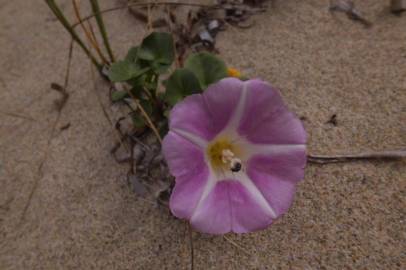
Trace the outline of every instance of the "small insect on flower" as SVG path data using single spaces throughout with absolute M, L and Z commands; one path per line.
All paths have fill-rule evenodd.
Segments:
M 238 158 L 234 157 L 234 153 L 229 149 L 224 149 L 222 152 L 222 162 L 226 164 L 228 163 L 230 165 L 230 169 L 232 172 L 236 172 L 240 171 L 242 166 L 241 164 L 241 160 Z
M 176 177 L 176 183 L 170 198 L 170 210 L 176 217 L 189 220 L 192 226 L 201 233 L 222 234 L 230 232 L 243 233 L 264 229 L 289 209 L 293 199 L 297 182 L 303 178 L 306 161 L 306 133 L 300 120 L 286 108 L 278 91 L 265 82 L 258 80 L 241 81 L 235 78 L 226 78 L 212 85 L 202 93 L 189 96 L 174 106 L 170 114 L 169 131 L 163 142 L 163 151 L 171 173 Z
M 241 162 L 241 160 L 237 158 L 233 158 L 230 163 L 230 168 L 232 172 L 238 172 L 240 171 L 242 167 Z

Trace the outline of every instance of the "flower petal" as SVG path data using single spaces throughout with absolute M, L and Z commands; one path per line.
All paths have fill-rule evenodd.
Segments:
M 190 220 L 192 226 L 199 231 L 204 233 L 219 234 L 224 234 L 231 231 L 231 210 L 230 205 L 229 194 L 228 181 L 221 181 L 215 185 L 215 186 L 201 204 L 199 204 L 199 208 L 195 210 L 195 212 Z
M 209 174 L 209 170 L 204 158 L 203 150 L 198 146 L 189 140 L 171 131 L 164 137 L 163 146 L 163 152 L 168 164 L 171 174 L 176 176 L 176 184 L 172 192 L 170 199 L 170 208 L 172 213 L 179 218 L 190 218 L 202 195 L 201 195 L 207 182 Z
M 226 78 L 221 80 L 217 83 L 212 85 L 203 93 L 203 97 L 205 101 L 206 107 L 210 114 L 213 121 L 214 130 L 218 133 L 226 127 L 230 120 L 232 120 L 238 106 L 242 92 L 244 84 L 241 80 L 234 78 Z
M 247 174 L 261 192 L 278 216 L 286 212 L 292 202 L 295 190 L 295 184 L 304 178 L 304 169 L 306 161 L 305 147 L 301 148 L 291 149 L 290 151 L 281 153 L 271 153 L 267 155 L 257 155 L 251 158 L 248 163 Z
M 272 222 L 272 215 L 258 203 L 258 198 L 241 183 L 235 180 L 223 180 L 218 182 L 213 189 L 195 211 L 191 219 L 191 223 L 194 228 L 204 233 L 219 234 L 223 234 L 232 231 L 238 233 L 242 233 L 259 230 L 265 228 Z
M 250 176 L 255 184 L 262 192 L 264 196 L 276 213 L 278 217 L 287 211 L 291 205 L 293 201 L 296 188 L 295 183 L 270 176 L 258 171 L 250 172 Z
M 287 144 L 304 144 L 306 141 L 306 134 L 301 122 L 294 114 L 288 111 L 278 91 L 265 82 L 258 80 L 251 80 L 245 83 L 248 83 L 245 109 L 238 130 L 239 134 L 248 140 L 254 143 Z
M 258 204 L 258 198 L 255 198 L 253 194 L 243 185 L 239 182 L 233 181 L 229 181 L 229 193 L 230 203 L 232 211 L 232 231 L 236 233 L 243 233 L 255 231 L 265 228 L 271 224 L 273 219 L 272 214 L 268 211 Z
M 170 172 L 173 176 L 178 177 L 193 174 L 198 174 L 202 172 L 207 166 L 205 162 L 204 154 L 203 151 L 205 151 L 189 140 L 171 131 L 165 136 L 162 146 L 164 157 L 168 164 Z
M 207 167 L 197 174 L 191 174 L 176 178 L 176 184 L 172 192 L 170 199 L 170 208 L 173 215 L 179 218 L 190 219 L 201 197 L 208 180 L 209 175 L 209 171 Z
M 194 134 L 206 140 L 211 140 L 225 127 L 231 118 L 240 96 L 243 84 L 240 80 L 233 78 L 226 78 L 211 86 L 201 95 L 198 94 L 189 96 L 175 106 L 170 113 L 170 129 L 174 130 L 178 129 L 184 131 Z
M 242 233 L 263 229 L 272 223 L 272 221 L 288 210 L 293 200 L 296 183 L 303 178 L 306 159 L 305 146 L 306 134 L 301 122 L 285 106 L 277 90 L 259 80 L 242 81 L 228 77 L 209 87 L 203 94 L 190 96 L 175 106 L 170 115 L 170 131 L 163 141 L 163 151 L 171 172 L 176 178 L 176 183 L 170 199 L 170 207 L 173 214 L 180 218 L 189 219 L 193 227 L 202 232 L 216 234 L 223 234 L 231 231 Z M 220 134 L 235 136 L 232 141 L 241 147 L 240 157 L 245 169 L 237 173 L 225 170 L 220 174 L 212 170 L 205 157 L 207 149 L 213 139 Z
M 252 157 L 248 162 L 248 171 L 255 170 L 260 171 L 274 177 L 285 180 L 290 181 L 295 183 L 303 179 L 304 175 L 304 168 L 306 164 L 306 152 L 305 147 L 291 148 L 283 152 L 272 152 L 265 154 L 259 154 Z

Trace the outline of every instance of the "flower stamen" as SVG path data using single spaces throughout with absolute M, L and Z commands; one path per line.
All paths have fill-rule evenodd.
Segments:
M 222 139 L 218 139 L 213 143 L 209 145 L 207 153 L 211 164 L 212 168 L 217 171 L 226 171 L 239 172 L 242 167 L 242 163 L 240 159 L 237 154 L 241 152 L 238 146 L 234 144 L 229 140 L 224 138 Z
M 240 171 L 242 166 L 241 164 L 241 160 L 239 158 L 235 157 L 235 154 L 229 149 L 223 149 L 222 154 L 222 162 L 229 165 L 231 171 L 236 172 Z
M 225 163 L 225 164 L 230 162 L 234 157 L 234 153 L 229 149 L 223 149 L 222 152 L 222 162 Z

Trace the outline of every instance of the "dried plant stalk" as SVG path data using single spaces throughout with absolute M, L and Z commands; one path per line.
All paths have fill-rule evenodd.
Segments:
M 402 149 L 398 150 L 394 150 L 377 152 L 366 152 L 357 154 L 337 155 L 315 155 L 309 154 L 308 157 L 309 162 L 318 163 L 318 164 L 337 163 L 358 160 L 395 160 L 399 159 L 406 158 L 406 149 Z
M 45 2 L 60 22 L 69 33 L 74 41 L 79 45 L 92 62 L 98 69 L 100 73 L 102 69 L 102 66 L 98 61 L 95 56 L 91 53 L 74 29 L 74 26 L 70 25 L 70 24 L 54 0 L 45 0 Z
M 78 20 L 80 25 L 88 40 L 90 44 L 96 51 L 96 52 L 105 64 L 109 63 L 108 62 L 102 52 L 95 36 L 87 29 L 86 28 L 82 21 L 80 12 L 79 7 L 77 3 L 77 0 L 72 0 L 72 4 L 74 8 L 74 12 Z

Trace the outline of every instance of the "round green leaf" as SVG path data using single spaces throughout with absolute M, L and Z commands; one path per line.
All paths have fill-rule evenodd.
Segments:
M 123 60 L 112 64 L 108 74 L 109 79 L 113 82 L 119 82 L 126 81 L 133 78 L 137 77 L 148 71 L 149 69 L 148 67 L 142 68 L 140 67 L 136 64 L 127 60 Z
M 201 88 L 199 82 L 197 78 L 192 71 L 184 68 L 181 68 L 174 71 L 170 77 L 165 82 L 166 90 L 164 98 L 166 102 L 172 106 L 185 97 L 189 95 L 201 92 Z
M 122 100 L 127 97 L 128 97 L 128 92 L 124 90 L 120 90 L 122 91 L 115 91 L 111 93 L 111 98 L 112 102 L 117 102 Z
M 171 34 L 163 32 L 153 32 L 144 39 L 138 51 L 138 58 L 142 59 L 165 65 L 170 65 L 174 60 L 175 55 L 174 50 L 174 42 Z
M 130 62 L 136 62 L 137 58 L 138 58 L 138 54 L 139 46 L 135 46 L 131 48 L 130 48 L 125 58 L 127 60 Z
M 227 69 L 225 63 L 214 55 L 206 52 L 199 53 L 193 54 L 186 59 L 185 64 L 185 68 L 189 69 L 196 75 L 198 79 L 202 89 L 206 89 L 209 85 L 218 81 L 223 78 L 227 77 Z

